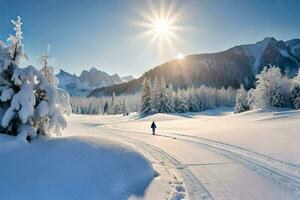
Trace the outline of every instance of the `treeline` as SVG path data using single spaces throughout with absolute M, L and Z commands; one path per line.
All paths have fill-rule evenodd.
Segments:
M 219 89 L 203 86 L 196 88 L 191 87 L 186 89 L 173 89 L 172 85 L 167 85 L 163 79 L 155 79 L 152 85 L 149 80 L 145 80 L 143 86 L 142 93 L 138 93 L 134 95 L 121 95 L 117 96 L 114 92 L 113 95 L 109 97 L 103 97 L 99 98 L 93 97 L 71 97 L 70 101 L 73 113 L 97 115 L 102 114 L 122 114 L 126 115 L 131 112 L 140 112 L 143 114 L 168 113 L 179 112 L 179 113 L 190 112 L 197 112 L 206 110 L 221 106 L 229 106 L 233 107 L 235 103 L 236 90 L 230 87 L 226 89 L 224 88 Z
M 253 109 L 273 107 L 300 109 L 300 72 L 293 78 L 284 75 L 279 67 L 272 66 L 266 67 L 256 77 L 255 87 L 247 91 L 242 84 L 238 90 L 229 87 L 220 89 L 209 87 L 203 85 L 197 88 L 189 87 L 185 89 L 174 89 L 172 85 L 167 85 L 164 79 L 156 79 L 152 82 L 147 79 L 144 80 L 141 93 L 133 95 L 123 95 L 117 96 L 113 93 L 111 97 L 103 97 L 99 98 L 93 97 L 71 97 L 71 105 L 74 113 L 83 114 L 127 114 L 130 112 L 139 112 L 142 114 L 169 113 L 178 112 L 178 113 L 191 112 L 198 112 L 222 106 L 235 107 L 235 114 Z
M 202 86 L 198 88 L 194 88 L 180 89 L 174 90 L 172 86 L 166 84 L 163 78 L 159 79 L 161 80 L 155 79 L 152 87 L 150 80 L 145 79 L 143 85 L 141 97 L 141 108 L 140 110 L 142 114 L 168 113 L 177 112 L 181 113 L 188 112 L 197 112 L 202 111 L 216 107 L 223 106 L 234 106 L 236 94 L 236 90 L 230 87 L 218 89 L 210 87 Z
M 70 102 L 72 108 L 72 112 L 78 114 L 88 114 L 92 115 L 107 114 L 122 114 L 126 115 L 130 112 L 135 112 L 139 111 L 140 103 L 140 99 L 139 95 L 124 95 L 116 96 L 114 92 L 111 97 L 103 97 L 99 98 L 93 97 L 71 97 Z
M 286 75 L 282 74 L 280 68 L 275 66 L 267 68 L 266 66 L 261 73 L 256 76 L 255 88 L 251 89 L 247 92 L 242 84 L 240 88 L 237 93 L 236 103 L 235 108 L 235 113 L 238 113 L 254 109 L 274 107 L 300 109 L 300 69 L 298 75 L 293 78 L 291 78 Z

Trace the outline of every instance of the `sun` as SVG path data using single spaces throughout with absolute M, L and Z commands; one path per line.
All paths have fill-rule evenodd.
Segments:
M 178 52 L 178 49 L 183 40 L 179 35 L 179 32 L 184 31 L 185 27 L 182 24 L 184 18 L 185 12 L 185 8 L 183 7 L 177 8 L 174 1 L 167 1 L 169 2 L 168 6 L 165 0 L 161 0 L 159 6 L 152 1 L 147 0 L 148 10 L 138 10 L 141 20 L 134 20 L 134 25 L 139 27 L 144 30 L 140 33 L 139 32 L 138 38 L 144 39 L 148 39 L 147 48 L 156 45 L 156 50 L 160 53 L 164 53 L 161 51 L 165 50 L 165 52 Z M 154 2 L 157 3 L 157 1 Z
M 158 19 L 155 23 L 154 25 L 155 27 L 156 32 L 161 35 L 167 34 L 170 29 L 168 21 L 167 21 L 163 19 Z
M 177 59 L 180 60 L 184 59 L 184 55 L 180 53 L 177 55 Z

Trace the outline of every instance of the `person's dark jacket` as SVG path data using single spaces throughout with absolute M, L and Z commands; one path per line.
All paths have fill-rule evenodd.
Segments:
M 153 129 L 157 128 L 157 127 L 154 121 L 153 121 L 151 125 L 152 130 Z

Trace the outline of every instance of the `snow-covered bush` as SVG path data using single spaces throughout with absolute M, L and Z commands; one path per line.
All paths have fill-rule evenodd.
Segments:
M 293 80 L 293 85 L 291 91 L 291 100 L 293 108 L 300 109 L 300 68 L 297 75 Z
M 275 66 L 271 66 L 270 68 L 265 67 L 257 76 L 256 87 L 251 89 L 247 93 L 242 87 L 238 92 L 236 103 L 236 112 L 242 112 L 248 109 L 253 109 L 273 107 L 292 107 L 298 109 L 300 108 L 300 77 L 299 72 L 296 77 L 292 79 L 287 76 L 282 74 L 279 68 Z
M 300 109 L 300 85 L 297 85 L 293 86 L 293 88 L 291 94 L 291 99 L 293 108 Z
M 255 100 L 254 103 L 253 108 L 257 108 L 278 107 L 286 107 L 290 106 L 290 95 L 291 81 L 287 77 L 283 76 L 280 70 L 280 68 L 273 66 L 269 68 L 265 67 L 260 74 L 257 75 L 256 87 L 253 91 L 253 95 Z
M 0 45 L 0 90 L 1 94 L 0 99 L 0 110 L 3 115 L 1 119 L 1 132 L 6 134 L 18 136 L 21 140 L 31 140 L 35 138 L 39 135 L 59 135 L 61 130 L 66 127 L 67 124 L 62 114 L 70 112 L 69 97 L 67 93 L 51 84 L 42 72 L 31 66 L 24 68 L 19 68 L 19 62 L 21 58 L 28 58 L 23 51 L 21 24 L 22 25 L 20 16 L 16 21 L 12 21 L 15 26 L 16 35 L 10 35 L 8 40 L 10 43 L 7 47 L 2 41 Z
M 237 90 L 236 102 L 235 109 L 235 113 L 239 113 L 247 111 L 250 109 L 248 102 L 248 97 L 247 92 L 242 84 L 241 85 L 238 91 Z

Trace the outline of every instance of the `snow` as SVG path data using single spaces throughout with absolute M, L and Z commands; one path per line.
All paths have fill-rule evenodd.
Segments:
M 47 102 L 43 100 L 42 100 L 37 107 L 37 112 L 38 112 L 40 117 L 45 117 L 49 112 L 49 106 Z
M 299 63 L 298 60 L 294 57 L 290 55 L 286 49 L 280 49 L 279 51 L 283 56 L 288 58 L 294 61 L 297 65 L 298 67 Z M 295 49 L 298 47 L 296 46 L 295 46 L 291 48 L 291 51 L 293 55 L 297 55 L 295 51 Z M 297 46 L 300 47 L 300 44 Z
M 88 96 L 93 89 L 103 87 L 110 86 L 112 85 L 130 81 L 131 80 L 135 78 L 131 76 L 127 76 L 122 78 L 117 74 L 110 75 L 93 67 L 88 71 L 86 70 L 81 71 L 80 76 L 79 76 L 60 70 L 60 71 L 56 76 L 59 80 L 59 87 L 64 89 L 69 92 L 71 96 Z
M 228 109 L 225 116 L 218 116 L 224 112 L 219 112 L 220 109 L 210 110 L 210 116 L 206 112 L 195 115 L 190 115 L 190 119 L 184 115 L 179 115 L 159 114 L 129 122 L 111 125 L 112 127 L 133 130 L 138 130 L 146 132 L 149 132 L 149 123 L 157 120 L 158 133 L 174 133 L 201 137 L 244 147 L 276 158 L 287 162 L 294 163 L 300 166 L 300 154 L 298 150 L 299 143 L 295 138 L 299 137 L 299 129 L 300 111 L 293 111 L 287 109 L 284 111 L 259 110 L 254 110 L 239 114 L 232 114 L 228 115 Z M 214 112 L 218 113 L 214 117 L 213 112 Z
M 129 146 L 114 140 L 97 137 L 88 137 L 80 136 L 46 139 L 40 139 L 30 144 L 17 141 L 13 137 L 5 135 L 0 135 L 0 181 L 0 187 L 1 199 L 5 200 L 14 199 L 80 199 L 126 199 L 132 196 L 141 196 L 146 188 L 154 177 L 155 173 L 150 164 L 142 155 Z
M 289 40 L 285 42 L 286 45 L 290 47 L 291 51 L 291 53 L 295 56 L 300 56 L 300 40 L 298 39 L 291 39 L 293 40 Z
M 50 199 L 183 199 L 262 199 L 266 200 L 299 199 L 300 195 L 300 178 L 299 130 L 300 110 L 279 109 L 255 110 L 233 115 L 233 108 L 223 107 L 198 113 L 170 114 L 157 114 L 144 117 L 140 117 L 138 113 L 133 113 L 128 116 L 116 115 L 72 115 L 67 118 L 69 126 L 63 132 L 64 137 L 58 138 L 36 140 L 30 144 L 21 142 L 5 135 L 0 136 L 0 179 L 8 180 L 5 184 L 0 182 L 0 191 L 2 195 L 5 190 L 11 191 L 4 193 L 8 199 L 16 199 L 22 195 L 31 199 L 37 199 L 43 195 Z M 150 126 L 152 121 L 156 121 L 157 129 L 157 135 L 152 137 Z M 18 163 L 22 163 L 22 168 L 20 168 Z M 19 192 L 13 192 L 17 187 Z M 36 188 L 35 192 L 30 188 Z
M 88 86 L 88 83 L 81 83 L 78 77 L 74 74 L 72 75 L 62 70 L 55 76 L 59 79 L 59 87 L 64 89 L 72 96 L 86 96 L 90 93 L 92 89 Z
M 268 45 L 272 40 L 272 38 L 265 38 L 265 39 L 255 44 L 245 45 L 243 47 L 246 52 L 248 56 L 250 56 L 254 57 L 254 64 L 253 69 L 256 75 L 258 73 L 259 69 L 258 69 L 260 65 L 260 61 L 264 51 Z
M 85 129 L 87 135 L 98 136 L 120 140 L 129 144 L 148 158 L 155 169 L 160 175 L 152 181 L 146 190 L 143 199 L 268 199 L 299 199 L 300 194 L 299 169 L 300 164 L 299 143 L 299 129 L 300 111 L 284 109 L 268 110 L 255 110 L 238 114 L 233 114 L 233 108 L 225 107 L 198 113 L 172 114 L 157 114 L 145 117 L 141 117 L 136 113 L 125 117 L 121 115 L 96 116 L 74 115 L 66 119 L 70 125 L 64 132 L 65 135 L 81 135 Z M 153 119 L 158 127 L 156 136 L 152 136 L 150 126 Z

